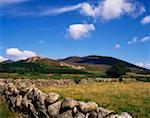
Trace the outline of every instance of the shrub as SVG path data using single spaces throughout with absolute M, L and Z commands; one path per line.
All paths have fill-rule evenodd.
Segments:
M 118 78 L 122 78 L 123 75 L 126 75 L 127 69 L 125 65 L 126 64 L 120 63 L 118 63 L 114 65 L 106 71 L 106 74 L 110 77 Z

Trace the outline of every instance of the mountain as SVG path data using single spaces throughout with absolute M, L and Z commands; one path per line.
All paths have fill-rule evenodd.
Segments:
M 21 60 L 16 62 L 8 63 L 4 62 L 0 63 L 0 72 L 11 73 L 19 73 L 23 74 L 28 73 L 38 73 L 51 74 L 49 73 L 56 74 L 88 74 L 88 72 L 87 72 L 81 68 L 82 69 L 77 69 L 73 67 L 75 66 L 70 66 L 70 64 L 63 63 L 57 60 L 47 59 L 49 58 L 35 57 L 31 57 L 33 58 L 29 58 L 25 60 Z
M 16 62 L 9 60 L 0 63 L 0 72 L 17 72 L 21 73 L 30 72 L 49 73 L 58 73 L 65 74 L 70 73 L 74 74 L 75 73 L 79 74 L 79 73 L 94 72 L 104 72 L 113 65 L 117 63 L 123 63 L 132 71 L 130 72 L 139 73 L 150 73 L 150 70 L 143 68 L 137 66 L 128 62 L 118 59 L 112 57 L 104 56 L 99 56 L 94 55 L 90 56 L 80 57 L 74 56 L 63 59 L 55 60 L 47 58 L 38 57 L 38 56 L 26 59 L 27 60 L 21 60 Z
M 132 70 L 130 71 L 137 72 L 150 72 L 150 70 L 140 67 L 125 61 L 111 57 L 106 56 L 102 56 L 90 55 L 92 56 L 78 57 L 74 56 L 59 60 L 67 63 L 77 64 L 87 66 L 87 68 L 90 66 L 94 66 L 92 67 L 96 69 L 94 70 L 101 70 L 106 71 L 106 69 L 107 69 L 111 66 L 117 63 L 123 63 L 130 69 Z
M 37 56 L 33 57 L 32 57 L 25 60 L 20 60 L 19 62 L 33 63 L 40 63 L 52 66 L 59 66 L 60 64 L 58 63 L 61 63 L 57 60 L 49 59 L 50 58 L 45 58 Z
M 8 60 L 1 62 L 2 64 L 13 63 L 15 61 L 11 60 Z
M 117 59 L 112 57 L 102 56 L 86 56 L 84 57 L 69 57 L 65 59 L 63 59 L 60 61 L 67 62 L 71 62 L 81 64 L 86 64 L 101 65 L 114 65 L 114 64 L 122 62 L 126 64 L 126 66 L 131 67 L 136 66 L 134 65 L 129 63 L 122 60 Z

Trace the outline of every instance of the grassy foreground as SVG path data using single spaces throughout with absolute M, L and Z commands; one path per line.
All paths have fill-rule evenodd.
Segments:
M 105 108 L 111 109 L 118 113 L 121 112 L 125 111 L 130 113 L 133 117 L 134 118 L 150 118 L 150 83 L 139 82 L 135 82 L 123 83 L 116 82 L 112 83 L 101 83 L 77 85 L 71 85 L 55 86 L 51 86 L 40 88 L 43 91 L 47 93 L 53 91 L 53 92 L 57 92 L 63 96 L 61 97 L 72 97 L 78 100 L 89 101 L 94 101 L 98 103 L 99 105 L 104 107 Z
M 47 93 L 52 91 L 57 92 L 63 96 L 61 97 L 72 97 L 78 100 L 89 101 L 94 101 L 98 103 L 99 105 L 112 110 L 119 113 L 120 112 L 126 111 L 130 113 L 133 117 L 134 118 L 150 118 L 150 83 L 140 82 L 131 82 L 125 83 L 113 82 L 109 83 L 101 82 L 103 83 L 88 84 L 74 85 L 50 86 L 39 88 L 43 91 Z M 2 101 L 0 96 L 0 118 L 21 118 L 20 114 L 11 112 L 8 109 L 8 107 L 5 102 Z

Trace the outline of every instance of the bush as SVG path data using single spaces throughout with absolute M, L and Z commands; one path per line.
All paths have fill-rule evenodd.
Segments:
M 123 75 L 126 75 L 127 69 L 125 65 L 126 64 L 120 63 L 118 63 L 114 65 L 106 71 L 106 74 L 110 77 L 118 78 L 122 78 Z

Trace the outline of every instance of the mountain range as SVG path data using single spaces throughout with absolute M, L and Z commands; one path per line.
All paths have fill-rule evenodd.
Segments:
M 63 69 L 64 72 L 64 69 L 81 70 L 85 72 L 85 71 L 96 72 L 104 72 L 113 65 L 117 63 L 123 63 L 125 64 L 127 68 L 131 70 L 131 72 L 138 73 L 150 73 L 150 70 L 140 67 L 130 63 L 116 58 L 105 56 L 100 56 L 92 55 L 90 56 L 80 57 L 76 56 L 68 57 L 64 59 L 60 59 L 56 60 L 47 58 L 37 57 L 39 56 L 35 57 L 29 58 L 25 60 L 20 60 L 16 62 L 9 60 L 3 62 L 2 61 L 0 65 L 1 69 L 0 72 L 4 68 L 8 69 L 8 70 L 13 67 L 17 69 L 17 70 L 20 69 L 26 68 L 25 70 L 29 70 L 28 68 L 32 68 L 29 66 L 33 66 L 36 67 L 31 69 L 31 70 L 35 70 L 36 72 L 36 68 L 40 68 L 42 70 L 48 69 L 50 68 L 52 72 L 52 69 L 59 70 L 59 71 Z M 66 70 L 65 71 L 66 73 Z M 68 73 L 68 70 L 67 71 Z

